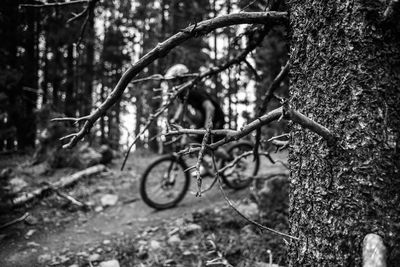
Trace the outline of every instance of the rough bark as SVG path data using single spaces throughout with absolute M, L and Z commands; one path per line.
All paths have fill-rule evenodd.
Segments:
M 290 82 L 291 102 L 292 107 L 327 127 L 339 137 L 338 145 L 330 147 L 317 135 L 296 125 L 292 125 L 291 145 L 289 159 L 291 168 L 290 181 L 290 212 L 291 234 L 300 238 L 300 242 L 291 242 L 289 258 L 289 266 L 361 266 L 362 242 L 367 233 L 375 233 L 381 236 L 388 248 L 388 267 L 400 263 L 400 211 L 399 207 L 400 193 L 399 165 L 400 161 L 400 92 L 400 48 L 399 35 L 379 22 L 386 6 L 380 1 L 290 1 L 292 34 Z

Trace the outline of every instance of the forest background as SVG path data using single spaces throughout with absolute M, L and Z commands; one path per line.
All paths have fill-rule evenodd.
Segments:
M 78 14 L 85 9 L 84 1 L 64 6 L 56 5 L 43 8 L 31 8 L 28 4 L 38 4 L 33 0 L 15 1 L 7 0 L 0 3 L 0 37 L 2 41 L 0 47 L 0 152 L 7 153 L 15 151 L 28 152 L 49 136 L 56 139 L 66 134 L 59 124 L 49 122 L 50 118 L 58 116 L 77 117 L 88 115 L 105 100 L 125 70 L 134 62 L 168 37 L 193 23 L 244 9 L 248 11 L 263 11 L 268 5 L 245 1 L 223 1 L 211 0 L 180 1 L 174 0 L 148 1 L 113 0 L 105 2 L 88 11 L 87 15 L 73 20 L 73 14 Z M 270 32 L 261 45 L 248 56 L 246 61 L 212 77 L 202 84 L 209 92 L 217 96 L 226 114 L 227 127 L 234 129 L 255 118 L 262 101 L 262 97 L 287 60 L 288 48 L 284 29 L 279 27 Z M 149 116 L 159 108 L 161 103 L 159 92 L 152 89 L 167 86 L 159 80 L 149 80 L 144 82 L 131 84 L 121 100 L 108 111 L 86 139 L 93 146 L 105 144 L 116 150 L 123 151 L 144 126 Z M 249 34 L 243 34 L 245 27 L 237 26 L 216 30 L 202 38 L 197 38 L 184 43 L 145 69 L 137 78 L 142 78 L 158 74 L 163 75 L 170 66 L 180 63 L 186 65 L 192 73 L 220 65 L 234 57 L 254 38 Z M 161 141 L 159 134 L 165 124 L 166 114 L 155 122 L 137 143 L 137 147 L 147 147 L 154 151 L 161 151 Z M 263 128 L 265 138 L 271 137 L 284 128 L 275 123 Z M 286 80 L 277 93 L 283 96 L 287 94 Z M 273 100 L 268 109 L 276 108 L 278 101 Z M 77 125 L 67 124 L 67 128 L 72 132 Z M 173 107 L 168 113 L 174 112 Z

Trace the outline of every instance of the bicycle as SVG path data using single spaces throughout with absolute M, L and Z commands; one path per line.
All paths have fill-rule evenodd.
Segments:
M 153 162 L 147 167 L 142 176 L 140 182 L 140 193 L 143 200 L 147 205 L 158 210 L 168 209 L 177 205 L 185 196 L 189 189 L 191 177 L 196 175 L 187 171 L 189 167 L 186 161 L 181 154 L 176 153 L 172 153 L 160 157 Z M 227 152 L 234 161 L 235 164 L 230 164 L 225 160 L 220 158 L 219 169 L 226 167 L 224 172 L 220 172 L 219 175 L 224 183 L 230 188 L 238 190 L 249 186 L 253 177 L 257 175 L 260 164 L 260 160 L 259 156 L 255 158 L 251 152 L 253 149 L 253 143 L 246 141 L 240 141 L 228 147 Z M 215 169 L 213 173 L 208 173 L 202 178 L 211 177 L 215 177 Z M 213 186 L 216 180 L 214 180 L 209 189 Z

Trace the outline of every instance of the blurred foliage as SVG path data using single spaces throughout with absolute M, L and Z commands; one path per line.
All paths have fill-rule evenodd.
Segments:
M 0 135 L 0 151 L 4 151 L 33 146 L 38 138 L 36 130 L 42 119 L 33 117 L 34 111 L 45 105 L 62 116 L 85 116 L 106 99 L 123 73 L 130 65 L 167 38 L 188 26 L 209 18 L 243 9 L 247 11 L 259 11 L 269 7 L 277 9 L 284 8 L 279 1 L 245 1 L 225 1 L 202 0 L 188 1 L 166 0 L 137 1 L 119 0 L 102 2 L 96 6 L 92 16 L 88 20 L 84 17 L 71 22 L 66 22 L 74 15 L 86 8 L 81 5 L 45 8 L 21 8 L 19 4 L 36 2 L 28 0 L 11 1 L 7 0 L 0 3 L 0 22 L 6 26 L 0 29 L 2 40 L 0 47 L 0 92 L 1 96 L 0 119 L 1 129 L 12 128 L 18 133 L 30 131 L 29 140 L 24 141 L 22 133 L 10 139 Z M 240 127 L 239 122 L 251 122 L 264 93 L 286 61 L 288 52 L 284 28 L 271 31 L 260 47 L 248 58 L 262 79 L 256 80 L 252 71 L 245 64 L 231 68 L 199 85 L 218 97 L 226 112 L 226 120 L 232 128 Z M 155 74 L 164 74 L 169 67 L 178 63 L 186 64 L 191 72 L 197 72 L 223 63 L 235 57 L 253 37 L 248 35 L 242 37 L 243 27 L 230 27 L 214 31 L 206 36 L 187 41 L 146 68 L 138 77 L 145 77 Z M 117 149 L 127 142 L 126 138 L 134 136 L 161 103 L 153 97 L 158 95 L 151 90 L 162 86 L 158 80 L 130 86 L 119 103 L 111 108 L 88 139 L 92 145 L 108 144 Z M 151 144 L 151 137 L 157 135 L 165 117 L 153 125 L 138 145 L 148 145 L 153 149 L 157 149 L 158 144 Z M 266 137 L 284 131 L 282 124 L 274 124 L 264 129 Z M 287 83 L 285 80 L 278 92 L 283 96 L 287 96 Z M 278 104 L 275 99 L 267 110 L 274 108 Z

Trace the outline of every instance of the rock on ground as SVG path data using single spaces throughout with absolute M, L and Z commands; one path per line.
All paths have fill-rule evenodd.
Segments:
M 104 261 L 99 264 L 99 267 L 120 267 L 120 265 L 118 261 L 116 260 L 111 260 L 107 261 Z

